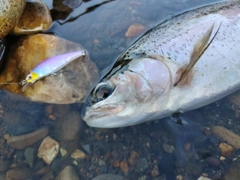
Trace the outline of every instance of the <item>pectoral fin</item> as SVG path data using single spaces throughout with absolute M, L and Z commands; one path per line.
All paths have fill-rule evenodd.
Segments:
M 191 71 L 196 63 L 200 58 L 205 51 L 209 46 L 210 45 L 217 34 L 220 28 L 221 24 L 220 23 L 219 27 L 212 38 L 210 39 L 214 27 L 214 23 L 209 29 L 203 36 L 203 37 L 199 39 L 197 43 L 195 45 L 193 49 L 192 53 L 190 57 L 190 61 L 188 65 L 186 67 L 179 70 L 181 74 L 181 76 L 178 81 L 173 85 L 175 86 L 179 86 L 183 85 L 187 83 L 192 79 L 193 73 L 192 71 Z

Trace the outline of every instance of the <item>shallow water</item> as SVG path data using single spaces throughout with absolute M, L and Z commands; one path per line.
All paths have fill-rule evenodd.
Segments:
M 228 97 L 222 100 L 188 114 L 186 119 L 190 121 L 198 122 L 205 134 L 210 134 L 204 142 L 190 148 L 187 152 L 183 152 L 181 148 L 185 149 L 188 142 L 192 147 L 195 139 L 190 141 L 188 138 L 182 139 L 177 136 L 184 133 L 188 130 L 175 129 L 173 133 L 169 133 L 170 130 L 165 130 L 167 125 L 159 121 L 147 123 L 136 126 L 117 129 L 105 130 L 90 128 L 83 122 L 77 148 L 81 149 L 88 155 L 84 160 L 79 160 L 75 166 L 80 178 L 85 179 L 91 179 L 101 174 L 107 173 L 122 175 L 129 179 L 175 179 L 178 175 L 183 177 L 183 179 L 196 179 L 203 174 L 213 179 L 222 179 L 232 164 L 232 160 L 239 157 L 239 153 L 236 149 L 224 162 L 219 160 L 220 154 L 218 147 L 219 139 L 209 132 L 208 128 L 217 125 L 225 126 L 230 130 L 237 133 L 240 133 L 240 125 L 238 121 L 238 107 L 230 102 Z M 89 53 L 92 59 L 103 73 L 110 68 L 120 54 L 124 52 L 131 44 L 148 30 L 167 19 L 182 12 L 210 3 L 217 2 L 217 0 L 174 0 L 170 1 L 146 0 L 139 1 L 133 0 L 122 0 L 108 1 L 97 0 L 84 2 L 70 13 L 63 13 L 52 11 L 55 21 L 52 28 L 45 33 L 54 33 L 61 37 L 81 44 Z M 60 136 L 56 121 L 49 120 L 45 114 L 49 106 L 41 103 L 34 103 L 22 102 L 13 96 L 8 97 L 3 91 L 1 102 L 3 107 L 5 102 L 8 102 L 3 119 L 8 119 L 7 126 L 2 119 L 0 122 L 3 127 L 8 126 L 8 133 L 4 127 L 1 133 L 1 138 L 5 133 L 14 134 L 18 134 L 18 131 L 26 133 L 43 125 L 46 125 L 52 128 L 50 135 L 56 139 Z M 125 34 L 129 26 L 137 23 L 143 25 L 146 29 L 141 33 L 134 37 L 126 38 Z M 128 171 L 121 170 L 121 162 L 130 161 L 132 160 L 129 155 L 132 151 L 137 152 L 139 161 L 128 167 Z M 61 169 L 59 164 L 69 164 L 69 160 L 58 158 L 59 161 L 50 167 L 57 174 Z M 80 111 L 82 106 L 80 104 L 65 106 L 53 106 L 53 109 L 64 109 Z M 3 148 L 0 152 L 2 157 L 8 150 L 6 144 L 2 142 L 0 148 Z M 22 152 L 15 151 L 16 157 L 13 162 L 20 158 Z M 48 0 L 44 0 L 51 10 L 53 7 L 52 2 Z M 184 135 L 185 137 L 197 135 L 194 133 Z M 19 161 L 24 163 L 24 158 Z M 169 151 L 173 147 L 175 151 Z

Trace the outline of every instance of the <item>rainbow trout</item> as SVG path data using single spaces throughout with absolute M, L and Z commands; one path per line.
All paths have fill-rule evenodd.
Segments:
M 124 53 L 118 58 L 110 72 L 98 83 L 91 93 L 88 101 L 83 111 L 83 118 L 90 127 L 112 128 L 129 126 L 152 120 L 159 119 L 170 116 L 176 112 L 186 112 L 204 106 L 222 98 L 239 89 L 240 89 L 240 0 L 228 1 L 210 5 L 190 11 L 177 16 L 157 26 L 149 31 L 137 41 Z

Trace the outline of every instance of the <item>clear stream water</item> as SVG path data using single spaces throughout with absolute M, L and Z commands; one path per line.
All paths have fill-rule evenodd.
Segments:
M 88 159 L 83 163 L 86 169 L 80 172 L 82 179 L 90 179 L 100 174 L 105 173 L 121 174 L 131 179 L 153 179 L 152 170 L 157 161 L 159 174 L 155 179 L 175 179 L 176 175 L 180 174 L 187 179 L 196 179 L 203 173 L 208 174 L 209 177 L 221 179 L 227 172 L 232 163 L 232 159 L 239 156 L 236 149 L 231 157 L 227 159 L 223 164 L 216 160 L 220 155 L 217 145 L 219 139 L 213 135 L 207 143 L 201 144 L 189 153 L 197 153 L 199 157 L 195 159 L 182 170 L 175 167 L 190 155 L 182 152 L 181 147 L 183 148 L 187 138 L 183 139 L 177 137 L 179 133 L 186 137 L 190 136 L 183 130 L 175 129 L 171 134 L 174 138 L 170 138 L 168 133 L 160 122 L 152 122 L 137 126 L 105 131 L 89 127 L 83 122 L 81 144 L 91 146 L 93 150 L 91 156 L 95 158 L 96 162 L 92 160 Z M 51 29 L 48 31 L 68 40 L 80 43 L 89 53 L 91 58 L 97 65 L 101 71 L 108 69 L 114 63 L 118 56 L 122 53 L 137 39 L 148 30 L 167 19 L 182 12 L 207 4 L 218 2 L 218 0 L 167 0 L 163 1 L 157 0 L 118 0 L 112 1 L 94 0 L 86 1 L 69 13 L 58 12 L 53 10 L 53 5 L 51 0 L 42 0 L 48 5 L 52 12 L 55 21 Z M 231 131 L 240 132 L 240 126 L 237 119 L 238 114 L 233 109 L 233 104 L 226 98 L 218 102 L 190 113 L 189 119 L 199 123 L 202 127 L 211 127 L 214 125 L 226 125 Z M 133 149 L 140 154 L 140 159 L 145 158 L 148 162 L 148 170 L 137 173 L 134 169 L 125 174 L 118 168 L 113 169 L 109 164 L 97 168 L 99 164 L 96 159 L 105 156 L 107 151 L 113 152 L 115 150 L 120 154 L 120 160 L 128 158 L 123 154 Z M 125 34 L 129 26 L 136 23 L 144 25 L 146 29 L 140 34 L 134 37 L 126 38 Z M 34 103 L 26 106 L 20 103 L 9 107 L 9 112 L 13 111 L 21 106 L 23 111 L 29 112 L 30 108 L 34 111 Z M 175 146 L 175 153 L 166 154 L 163 150 L 163 144 L 169 144 Z M 210 160 L 199 163 L 202 155 L 204 156 L 207 154 Z M 38 110 L 32 115 L 36 116 L 43 114 L 44 108 Z M 111 136 L 116 136 L 120 138 L 116 141 L 107 139 Z M 75 104 L 69 108 L 77 109 Z M 116 150 L 117 146 L 120 150 Z

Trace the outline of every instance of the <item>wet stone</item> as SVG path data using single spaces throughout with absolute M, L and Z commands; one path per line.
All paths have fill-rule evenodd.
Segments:
M 213 167 L 219 167 L 221 164 L 220 160 L 216 157 L 212 156 L 207 158 L 204 160 L 208 165 L 209 165 Z
M 86 56 L 78 58 L 68 64 L 56 75 L 43 78 L 30 85 L 26 85 L 22 87 L 15 84 L 0 85 L 1 88 L 17 94 L 23 95 L 33 101 L 57 104 L 66 104 L 80 102 L 84 102 L 88 95 L 89 91 L 98 79 L 98 70 L 95 64 L 91 61 L 89 56 L 87 54 Z M 0 77 L 0 82 L 14 82 L 21 83 L 31 71 L 35 67 L 41 62 L 51 57 L 83 49 L 80 44 L 75 43 L 52 35 L 44 34 L 36 34 L 22 37 L 14 44 L 12 46 L 3 71 Z
M 75 159 L 84 159 L 86 156 L 84 152 L 78 149 L 76 149 L 71 155 L 72 158 Z
M 132 150 L 130 153 L 130 155 L 128 159 L 128 162 L 130 166 L 135 166 L 136 163 L 139 157 L 139 153 L 137 153 L 137 152 Z
M 9 160 L 0 158 L 0 172 L 6 172 L 8 169 L 11 163 L 11 161 Z
M 240 159 L 237 159 L 237 160 L 233 162 L 233 163 L 227 172 L 224 176 L 224 179 L 227 180 L 239 180 L 240 178 L 240 170 L 239 172 L 240 166 Z
M 20 19 L 16 25 L 12 30 L 11 33 L 14 34 L 18 35 L 25 34 L 31 34 L 44 31 L 49 29 L 52 24 L 52 20 L 50 12 L 46 4 L 40 0 L 30 0 L 32 1 L 27 1 L 26 4 L 25 8 Z
M 30 168 L 33 168 L 36 158 L 37 154 L 36 150 L 33 148 L 26 148 L 24 152 L 25 157 L 28 164 L 29 164 Z
M 71 141 L 79 137 L 79 135 L 81 127 L 82 122 L 80 113 L 79 113 L 76 111 L 70 111 L 70 112 L 63 116 L 57 121 L 56 128 L 55 128 L 57 132 L 58 136 L 58 139 L 61 141 Z
M 24 134 L 25 135 L 14 136 L 10 136 L 7 141 L 8 145 L 16 149 L 24 149 L 40 140 L 47 136 L 48 132 L 48 128 L 46 127 L 44 127 L 30 133 Z
M 199 176 L 200 175 L 202 171 L 202 167 L 200 163 L 194 162 L 188 162 L 186 166 L 186 172 L 195 176 Z
M 55 178 L 54 173 L 51 171 L 50 171 L 44 175 L 40 180 L 54 180 Z
M 98 175 L 98 176 L 92 179 L 93 180 L 129 180 L 123 176 L 119 175 L 111 174 L 101 174 L 103 175 Z
M 233 147 L 232 146 L 227 144 L 228 143 L 221 143 L 219 146 L 219 147 L 221 154 L 221 155 L 226 156 L 230 156 L 231 155 L 233 151 Z
M 197 179 L 200 180 L 210 180 L 212 179 L 202 176 L 201 176 Z
M 155 165 L 152 170 L 151 173 L 152 177 L 155 177 L 159 175 L 159 170 L 157 165 Z
M 142 159 L 139 159 L 135 167 L 135 171 L 138 172 L 144 172 L 148 167 L 148 161 L 144 158 L 140 158 Z
M 122 172 L 127 173 L 129 170 L 127 161 L 123 161 L 121 162 L 120 163 L 120 168 Z
M 16 25 L 20 18 L 25 7 L 26 1 L 24 0 L 11 0 L 3 1 L 1 0 L 0 3 L 0 38 L 1 38 L 7 35 L 12 28 Z
M 229 130 L 224 127 L 220 126 L 214 126 L 213 129 L 214 134 L 216 135 L 225 141 L 227 141 L 229 144 L 238 149 L 240 148 L 240 136 Z
M 50 137 L 49 136 L 45 138 L 42 142 L 38 150 L 38 157 L 43 159 L 45 163 L 49 165 L 50 164 L 51 164 L 53 160 L 54 160 L 57 155 L 59 151 L 59 143 Z
M 31 179 L 31 178 L 33 175 L 32 171 L 28 168 L 14 168 L 16 169 L 12 169 L 8 171 L 7 170 L 6 176 L 6 180 L 22 180 Z
M 79 180 L 79 178 L 75 170 L 72 166 L 66 166 L 58 175 L 55 180 L 68 180 L 66 179 L 73 180 Z
M 129 37 L 133 37 L 141 34 L 145 30 L 145 26 L 144 26 L 140 24 L 134 24 L 130 26 L 125 34 L 125 36 L 129 38 Z

